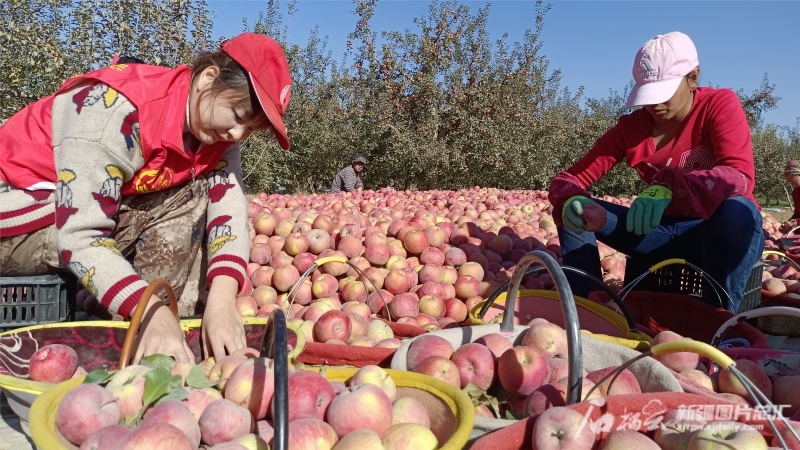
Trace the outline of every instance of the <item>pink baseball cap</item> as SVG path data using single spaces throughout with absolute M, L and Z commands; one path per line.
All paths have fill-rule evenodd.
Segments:
M 290 141 L 282 117 L 290 101 L 292 80 L 287 60 L 282 48 L 275 40 L 264 35 L 252 33 L 243 33 L 233 38 L 223 41 L 220 48 L 240 65 L 247 72 L 259 102 L 265 112 L 275 131 L 275 135 L 281 147 L 285 150 L 290 149 Z
M 672 32 L 662 35 L 658 35 L 645 43 L 636 54 L 632 71 L 635 84 L 627 99 L 626 108 L 630 108 L 635 106 L 659 104 L 667 101 L 675 94 L 684 76 L 688 74 L 699 65 L 696 48 L 692 41 L 686 34 L 679 32 Z

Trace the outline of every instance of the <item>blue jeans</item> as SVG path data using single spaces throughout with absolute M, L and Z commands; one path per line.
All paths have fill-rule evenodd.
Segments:
M 573 266 L 599 277 L 601 273 L 597 240 L 631 257 L 642 260 L 651 265 L 670 258 L 681 258 L 697 266 L 722 285 L 731 298 L 722 295 L 722 307 L 735 313 L 741 302 L 747 280 L 753 267 L 762 256 L 764 244 L 761 215 L 756 205 L 745 197 L 735 197 L 724 200 L 708 220 L 663 218 L 660 225 L 652 230 L 650 234 L 642 236 L 627 231 L 626 226 L 629 208 L 599 200 L 594 200 L 607 211 L 607 222 L 604 228 L 596 232 L 575 233 L 563 226 L 558 229 L 564 265 Z M 586 297 L 590 291 L 598 289 L 591 282 L 578 276 L 566 274 L 575 295 Z M 717 296 L 712 289 L 704 289 L 703 298 L 714 305 L 718 305 Z

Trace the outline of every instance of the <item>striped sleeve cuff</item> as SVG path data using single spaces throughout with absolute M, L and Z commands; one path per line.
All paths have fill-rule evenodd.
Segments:
M 115 311 L 122 316 L 129 320 L 131 311 L 137 306 L 148 284 L 142 278 L 137 275 L 130 275 L 116 282 L 105 294 L 101 299 L 101 303 L 111 311 Z
M 45 204 L 35 204 L 16 211 L 6 212 L 0 212 L 0 230 L 2 235 L 6 237 L 16 236 L 29 233 L 47 227 L 55 222 L 55 207 L 54 203 L 49 203 Z
M 207 274 L 206 287 L 208 290 L 214 277 L 221 275 L 227 275 L 237 280 L 240 288 L 243 286 L 246 274 L 246 262 L 243 258 L 231 255 L 219 255 L 210 260 Z

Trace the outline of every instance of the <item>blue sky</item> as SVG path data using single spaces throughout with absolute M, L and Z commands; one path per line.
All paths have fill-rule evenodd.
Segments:
M 760 87 L 765 74 L 776 87 L 774 95 L 781 98 L 776 109 L 765 114 L 764 121 L 776 125 L 796 127 L 800 114 L 800 1 L 592 1 L 554 0 L 552 9 L 545 15 L 542 54 L 549 60 L 551 69 L 559 68 L 562 72 L 562 85 L 574 92 L 580 85 L 585 88 L 584 97 L 606 98 L 612 89 L 621 93 L 631 78 L 631 67 L 636 50 L 653 35 L 682 30 L 691 37 L 698 49 L 701 71 L 701 85 L 725 87 L 750 93 Z M 281 4 L 284 11 L 284 25 L 288 30 L 288 41 L 302 45 L 307 41 L 309 31 L 318 25 L 321 37 L 328 36 L 328 47 L 337 61 L 342 59 L 347 35 L 355 26 L 354 2 L 347 0 L 298 0 L 294 15 L 285 14 L 289 2 L 284 0 Z M 493 40 L 508 32 L 510 42 L 520 41 L 525 29 L 534 29 L 535 11 L 532 0 L 501 0 L 491 2 L 488 29 Z M 230 37 L 243 31 L 243 17 L 251 24 L 261 11 L 266 11 L 267 0 L 208 0 L 209 9 L 215 13 L 213 35 Z M 405 30 L 417 31 L 412 19 L 427 16 L 429 2 L 412 0 L 379 0 L 371 24 L 374 31 Z M 487 1 L 462 1 L 475 14 Z

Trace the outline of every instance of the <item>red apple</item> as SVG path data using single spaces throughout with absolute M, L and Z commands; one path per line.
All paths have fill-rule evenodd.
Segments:
M 379 387 L 368 382 L 355 387 L 348 388 L 338 393 L 329 406 L 328 415 L 328 422 L 340 438 L 357 429 L 370 429 L 383 438 L 387 435 L 392 422 L 392 404 L 385 392 Z
M 78 356 L 75 350 L 65 345 L 59 344 L 50 344 L 42 347 L 35 352 L 32 356 L 29 365 L 29 378 L 33 381 L 37 381 L 51 383 L 59 383 L 72 377 L 76 370 L 78 365 Z
M 554 407 L 547 410 L 539 416 L 534 425 L 532 439 L 534 448 L 538 450 L 546 450 L 591 449 L 594 445 L 596 436 L 591 426 L 585 419 L 583 415 L 575 410 L 564 407 Z
M 467 384 L 471 383 L 483 390 L 488 390 L 494 381 L 496 376 L 495 365 L 495 358 L 489 348 L 483 345 L 476 343 L 469 343 L 457 348 L 450 358 L 458 368 L 461 382 L 461 388 L 464 388 Z
M 524 346 L 517 346 L 508 350 L 498 359 L 497 370 L 501 385 L 510 393 L 520 395 L 527 396 L 537 388 L 546 383 L 550 376 L 550 369 L 546 355 L 536 347 Z
M 418 363 L 430 356 L 439 356 L 449 360 L 454 351 L 452 344 L 447 340 L 442 337 L 434 335 L 421 335 L 413 340 L 409 346 L 406 358 L 406 363 L 408 370 L 414 371 Z

